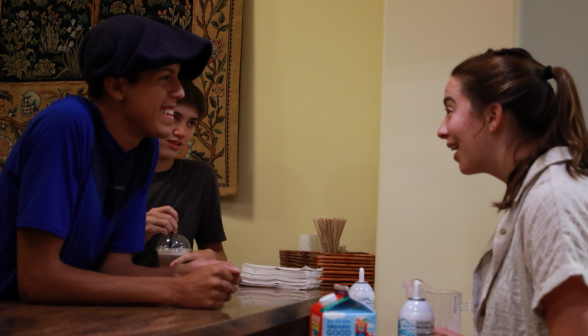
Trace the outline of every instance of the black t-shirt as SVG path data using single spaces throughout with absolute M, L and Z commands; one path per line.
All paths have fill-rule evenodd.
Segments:
M 187 238 L 192 245 L 194 238 L 197 244 L 215 243 L 225 241 L 226 237 L 223 228 L 220 207 L 220 200 L 215 170 L 209 163 L 196 161 L 175 159 L 171 169 L 163 172 L 155 173 L 148 194 L 147 209 L 168 205 L 174 208 L 178 213 L 179 220 L 178 233 Z M 145 245 L 145 251 L 133 254 L 133 262 L 138 265 L 158 268 L 159 264 L 157 253 L 155 249 L 161 234 L 155 234 Z

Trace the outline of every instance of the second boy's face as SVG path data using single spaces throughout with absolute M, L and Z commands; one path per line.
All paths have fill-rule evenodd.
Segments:
M 141 72 L 137 82 L 133 84 L 127 81 L 124 87 L 124 100 L 126 117 L 136 126 L 137 137 L 153 137 L 160 138 L 170 136 L 174 119 L 173 111 L 176 107 L 178 100 L 184 97 L 184 91 L 178 78 L 180 67 L 178 63 Z
M 172 134 L 168 137 L 159 139 L 159 151 L 160 149 L 159 158 L 161 160 L 170 160 L 176 158 L 181 151 L 185 148 L 191 140 L 198 122 L 198 116 L 195 108 L 189 105 L 180 104 L 175 107 L 174 115 L 174 119 L 172 127 Z

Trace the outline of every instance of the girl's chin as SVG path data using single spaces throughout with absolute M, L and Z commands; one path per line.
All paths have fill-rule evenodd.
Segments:
M 459 166 L 460 172 L 465 175 L 470 175 L 471 173 L 470 171 L 469 173 L 468 167 L 462 163 L 458 162 Z
M 464 165 L 460 164 L 459 169 L 460 167 L 460 172 L 465 175 L 472 175 L 477 174 L 482 172 L 480 171 L 474 170 L 469 167 L 468 167 Z

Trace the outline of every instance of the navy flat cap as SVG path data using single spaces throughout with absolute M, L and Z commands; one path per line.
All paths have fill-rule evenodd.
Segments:
M 178 78 L 182 79 L 193 80 L 201 74 L 210 58 L 212 51 L 212 45 L 209 40 L 199 37 L 163 19 L 125 15 L 120 15 L 105 20 L 90 29 L 82 41 L 79 52 L 79 62 L 83 79 L 87 82 L 93 82 L 101 80 L 107 76 L 122 77 L 158 67 L 178 63 L 182 64 Z

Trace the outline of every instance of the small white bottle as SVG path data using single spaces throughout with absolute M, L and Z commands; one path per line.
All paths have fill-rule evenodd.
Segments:
M 370 307 L 370 308 L 374 309 L 374 304 L 375 296 L 372 288 L 368 282 L 364 281 L 364 269 L 360 267 L 359 276 L 359 281 L 355 282 L 349 291 L 349 296 L 354 299 L 364 303 Z
M 414 280 L 414 294 L 403 306 L 400 312 L 398 322 L 398 335 L 401 336 L 409 335 L 420 336 L 434 336 L 434 315 L 431 308 L 424 298 L 420 298 L 420 280 Z

